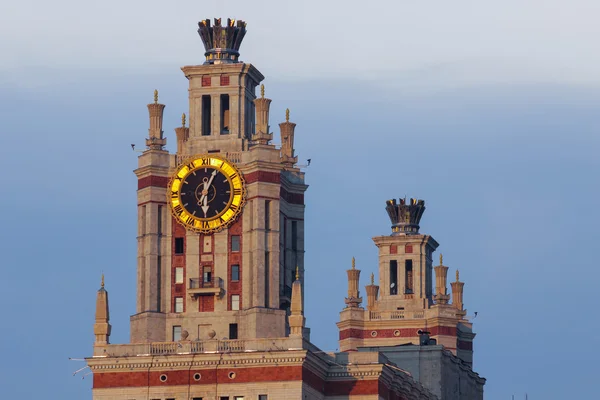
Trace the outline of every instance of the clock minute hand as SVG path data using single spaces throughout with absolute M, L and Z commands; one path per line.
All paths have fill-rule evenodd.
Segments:
M 204 213 L 204 217 L 206 218 L 209 207 L 207 204 L 207 196 L 205 195 L 203 195 L 203 203 L 202 207 L 201 207 Z

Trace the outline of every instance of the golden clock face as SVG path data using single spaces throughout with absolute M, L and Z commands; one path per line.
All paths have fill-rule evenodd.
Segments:
M 205 155 L 192 158 L 180 165 L 170 181 L 167 193 L 171 210 L 175 218 L 188 229 L 203 233 L 207 233 L 219 231 L 232 223 L 241 212 L 245 199 L 245 184 L 242 176 L 233 163 L 221 157 L 212 155 Z

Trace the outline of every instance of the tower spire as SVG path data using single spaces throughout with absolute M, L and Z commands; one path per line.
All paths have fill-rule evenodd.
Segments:
M 186 124 L 186 115 L 184 112 L 182 115 L 182 126 L 175 129 L 177 140 L 177 153 L 181 154 L 183 150 L 184 143 L 189 139 L 189 128 L 185 126 Z
M 291 307 L 291 313 L 288 317 L 288 320 L 290 328 L 290 336 L 303 336 L 303 334 L 305 323 L 305 318 L 303 314 L 302 297 L 302 286 L 301 282 L 299 278 L 299 268 L 297 265 L 296 270 L 296 280 L 292 284 Z
M 360 297 L 359 288 L 360 270 L 356 269 L 355 263 L 355 259 L 353 256 L 351 269 L 347 270 L 348 284 L 348 296 L 345 300 L 347 307 L 358 308 L 362 302 L 362 298 Z
M 146 145 L 149 150 L 163 150 L 163 148 L 166 144 L 166 140 L 163 136 L 162 126 L 163 120 L 163 114 L 165 105 L 158 103 L 158 90 L 154 90 L 154 103 L 148 104 L 148 106 L 150 120 L 149 137 L 146 141 Z
M 102 274 L 101 282 L 101 286 L 97 293 L 96 309 L 94 329 L 95 339 L 95 344 L 101 345 L 109 343 L 109 338 L 111 331 L 111 326 L 109 323 L 109 316 L 108 293 L 104 287 L 104 274 Z
M 374 309 L 378 294 L 379 290 L 379 286 L 374 284 L 374 273 L 372 273 L 371 276 L 371 281 L 370 285 L 366 285 L 365 287 L 367 294 L 367 308 L 370 312 Z
M 261 97 L 254 100 L 256 111 L 256 131 L 253 139 L 259 144 L 267 145 L 272 139 L 272 133 L 269 132 L 269 114 L 270 104 L 272 100 L 264 97 L 264 85 L 261 85 Z
M 440 264 L 434 268 L 435 272 L 436 280 L 436 290 L 434 298 L 437 304 L 447 304 L 450 298 L 450 297 L 447 293 L 447 275 L 448 267 L 443 265 L 443 256 L 444 255 L 440 254 Z
M 298 161 L 298 157 L 294 155 L 294 134 L 296 123 L 289 122 L 290 112 L 289 107 L 286 111 L 286 121 L 279 124 L 280 129 L 281 143 L 280 155 L 281 161 L 285 166 L 292 168 Z
M 456 281 L 451 283 L 452 291 L 452 302 L 454 306 L 458 310 L 457 314 L 463 317 L 466 315 L 466 310 L 464 310 L 463 298 L 464 282 L 459 281 L 459 272 L 457 268 L 456 275 Z

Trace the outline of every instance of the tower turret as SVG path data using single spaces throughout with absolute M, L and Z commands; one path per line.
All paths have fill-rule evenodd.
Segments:
M 348 280 L 348 297 L 344 300 L 348 307 L 360 307 L 362 300 L 360 296 L 359 289 L 359 280 L 361 271 L 355 268 L 355 259 L 353 256 L 352 261 L 352 265 L 351 269 L 347 270 Z
M 268 98 L 265 98 L 265 92 L 264 85 L 261 85 L 261 97 L 254 100 L 255 107 L 256 111 L 256 120 L 255 133 L 252 140 L 258 144 L 267 145 L 272 139 L 272 133 L 269 132 L 269 114 L 270 104 L 272 100 Z
M 291 314 L 288 318 L 290 329 L 290 336 L 302 336 L 304 331 L 305 319 L 303 312 L 302 289 L 299 272 L 299 268 L 297 266 L 295 280 L 292 285 L 291 306 Z
M 186 125 L 186 115 L 184 112 L 182 115 L 182 126 L 175 129 L 177 140 L 177 152 L 179 153 L 183 148 L 184 144 L 189 138 L 189 129 Z
M 443 257 L 440 253 L 440 264 L 434 268 L 436 277 L 436 286 L 434 298 L 437 304 L 447 304 L 450 297 L 447 293 L 447 285 L 446 287 L 447 279 L 447 275 L 448 267 L 443 265 Z
M 294 133 L 296 124 L 292 122 L 289 122 L 290 110 L 286 108 L 286 121 L 279 124 L 280 129 L 281 141 L 281 161 L 285 166 L 290 168 L 294 166 L 298 161 L 298 157 L 294 155 Z
M 463 301 L 463 296 L 464 282 L 459 282 L 459 269 L 456 272 L 456 281 L 451 283 L 452 291 L 452 302 L 454 306 L 457 310 L 457 314 L 463 317 L 466 315 L 466 310 L 463 309 L 464 306 Z
M 162 150 L 166 143 L 166 138 L 163 138 L 162 123 L 163 125 L 163 114 L 165 106 L 166 105 L 158 103 L 158 90 L 154 90 L 154 103 L 148 104 L 150 120 L 149 137 L 146 141 L 146 146 L 152 150 Z
M 102 275 L 101 286 L 97 293 L 96 308 L 94 329 L 95 339 L 95 344 L 101 345 L 109 344 L 109 339 L 111 331 L 111 326 L 109 323 L 109 316 L 108 293 L 104 286 L 104 275 Z
M 371 281 L 370 285 L 366 285 L 365 287 L 367 294 L 367 309 L 370 311 L 374 310 L 379 290 L 379 286 L 375 284 L 374 279 L 374 275 L 372 272 L 371 277 Z

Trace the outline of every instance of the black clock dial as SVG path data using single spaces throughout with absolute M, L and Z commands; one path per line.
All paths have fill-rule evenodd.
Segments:
M 184 178 L 181 185 L 180 194 L 181 204 L 186 211 L 191 215 L 199 219 L 213 219 L 219 217 L 228 207 L 233 196 L 231 183 L 229 179 L 218 169 L 210 167 L 203 167 L 192 171 Z

